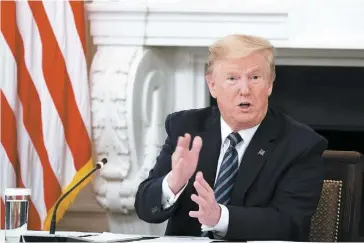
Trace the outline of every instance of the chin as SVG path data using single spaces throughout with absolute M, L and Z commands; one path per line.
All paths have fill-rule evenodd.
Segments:
M 251 113 L 243 113 L 245 114 L 241 114 L 236 118 L 238 119 L 235 119 L 237 123 L 241 126 L 245 128 L 249 128 L 254 126 L 258 124 L 259 122 L 256 115 Z

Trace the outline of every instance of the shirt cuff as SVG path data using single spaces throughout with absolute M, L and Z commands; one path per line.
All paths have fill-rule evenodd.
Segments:
M 221 213 L 220 218 L 217 224 L 213 227 L 205 225 L 202 225 L 201 227 L 202 231 L 212 231 L 219 237 L 223 237 L 226 235 L 228 227 L 229 221 L 229 212 L 226 206 L 224 205 L 219 204 L 219 205 L 221 209 Z
M 186 183 L 182 189 L 175 195 L 170 188 L 167 180 L 170 174 L 171 173 L 168 173 L 163 180 L 162 185 L 162 205 L 163 209 L 166 209 L 170 207 L 175 203 L 186 187 L 188 183 Z

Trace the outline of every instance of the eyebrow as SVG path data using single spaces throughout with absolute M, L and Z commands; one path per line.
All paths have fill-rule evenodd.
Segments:
M 239 76 L 241 75 L 237 72 L 229 71 L 223 74 L 225 77 L 235 76 Z
M 258 72 L 263 70 L 259 67 L 255 67 L 247 71 L 247 73 Z
M 225 73 L 225 74 L 230 75 L 235 75 L 240 73 L 237 71 L 228 71 L 226 72 Z

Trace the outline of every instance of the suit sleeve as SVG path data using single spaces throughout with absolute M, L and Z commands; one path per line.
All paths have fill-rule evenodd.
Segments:
M 175 149 L 175 144 L 172 144 L 170 130 L 171 132 L 171 115 L 169 115 L 166 120 L 165 126 L 167 134 L 167 138 L 158 157 L 157 157 L 155 166 L 149 173 L 148 178 L 141 183 L 138 188 L 135 201 L 135 206 L 136 212 L 139 218 L 149 223 L 160 223 L 168 219 L 172 214 L 175 209 L 178 205 L 177 201 L 173 206 L 164 209 L 162 205 L 162 185 L 164 177 L 171 171 L 171 157 Z
M 322 139 L 309 148 L 295 161 L 291 165 L 282 178 L 276 189 L 274 197 L 269 205 L 265 208 L 253 207 L 249 207 L 227 206 L 229 213 L 229 225 L 227 233 L 224 238 L 228 240 L 292 240 L 293 235 L 299 236 L 298 241 L 307 241 L 310 222 L 311 218 L 315 211 L 320 197 L 324 175 L 322 155 L 327 146 L 327 141 Z

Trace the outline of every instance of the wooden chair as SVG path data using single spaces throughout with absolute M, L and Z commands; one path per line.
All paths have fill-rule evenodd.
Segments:
M 357 152 L 347 151 L 331 151 L 329 150 L 324 152 L 323 156 L 325 168 L 325 179 L 320 200 L 318 206 L 317 210 L 311 221 L 310 237 L 310 241 L 319 242 L 354 241 L 359 241 L 359 227 L 362 190 L 363 155 Z

